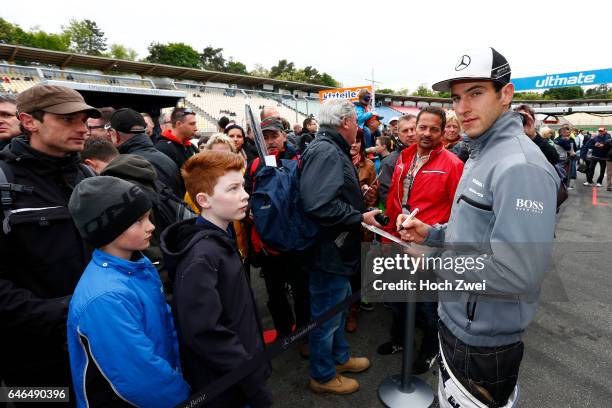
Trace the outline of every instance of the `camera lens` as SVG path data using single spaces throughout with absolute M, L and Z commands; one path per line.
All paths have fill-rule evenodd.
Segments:
M 379 214 L 378 214 L 374 217 L 377 222 L 381 225 L 384 226 L 388 225 L 390 221 L 389 217 L 381 213 Z

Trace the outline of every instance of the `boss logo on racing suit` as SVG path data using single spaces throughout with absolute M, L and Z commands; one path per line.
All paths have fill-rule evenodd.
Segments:
M 544 209 L 544 203 L 541 201 L 537 201 L 520 198 L 516 198 L 516 205 L 515 209 L 519 211 L 526 211 L 539 214 L 542 214 Z

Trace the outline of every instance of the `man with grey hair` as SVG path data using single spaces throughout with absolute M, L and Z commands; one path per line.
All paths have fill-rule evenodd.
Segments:
M 6 94 L 8 95 L 0 95 L 0 150 L 2 150 L 5 146 L 9 144 L 10 140 L 21 133 L 19 124 L 19 120 L 16 114 L 17 113 L 15 96 Z
M 165 112 L 160 115 L 159 125 L 160 125 L 161 132 L 163 132 L 167 130 L 172 129 L 171 112 Z
M 322 106 L 318 118 L 320 129 L 316 137 L 303 156 L 301 164 L 300 192 L 304 210 L 320 226 L 320 233 L 316 243 L 304 255 L 304 265 L 310 274 L 311 314 L 313 319 L 317 319 L 332 307 L 348 298 L 351 294 L 350 277 L 359 272 L 360 262 L 361 222 L 380 227 L 374 218 L 381 211 L 375 210 L 367 212 L 356 171 L 350 155 L 350 146 L 355 143 L 358 126 L 352 102 L 343 100 L 330 100 Z M 346 312 L 335 316 L 314 328 L 310 334 L 310 387 L 312 391 L 339 394 L 352 393 L 360 387 L 356 380 L 342 376 L 342 372 L 362 372 L 371 365 L 366 357 L 351 357 L 344 333 Z

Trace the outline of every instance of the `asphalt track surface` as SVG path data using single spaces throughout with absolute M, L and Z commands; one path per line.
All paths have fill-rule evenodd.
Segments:
M 555 266 L 547 277 L 535 321 L 531 324 L 524 339 L 525 351 L 519 376 L 521 391 L 520 407 L 554 408 L 565 407 L 612 407 L 612 193 L 598 187 L 593 195 L 594 188 L 582 186 L 584 175 L 579 173 L 576 189 L 571 191 L 558 216 L 556 232 Z M 373 366 L 367 371 L 359 374 L 346 374 L 360 381 L 360 389 L 354 394 L 342 396 L 315 394 L 308 389 L 308 362 L 299 357 L 295 345 L 273 360 L 273 374 L 268 384 L 272 391 L 276 407 L 306 408 L 365 407 L 383 407 L 377 396 L 378 386 L 386 376 L 401 373 L 401 353 L 389 356 L 379 356 L 376 352 L 377 345 L 389 339 L 390 311 L 377 303 L 374 311 L 360 313 L 358 330 L 352 334 L 347 333 L 352 355 L 369 357 Z M 265 305 L 267 294 L 258 270 L 253 270 L 252 278 L 265 328 L 272 328 L 273 324 Z M 437 391 L 437 368 L 420 376 Z

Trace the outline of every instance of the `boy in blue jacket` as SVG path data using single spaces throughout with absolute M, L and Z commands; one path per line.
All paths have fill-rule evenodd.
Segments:
M 134 406 L 150 408 L 172 407 L 189 397 L 189 387 L 181 376 L 176 334 L 170 310 L 165 301 L 162 284 L 154 265 L 139 252 L 147 248 L 154 228 L 148 218 L 152 204 L 143 191 L 132 183 L 114 177 L 101 176 L 84 179 L 73 191 L 68 206 L 71 215 L 84 241 L 96 249 L 76 288 L 70 303 L 68 317 L 68 349 L 78 407 Z

